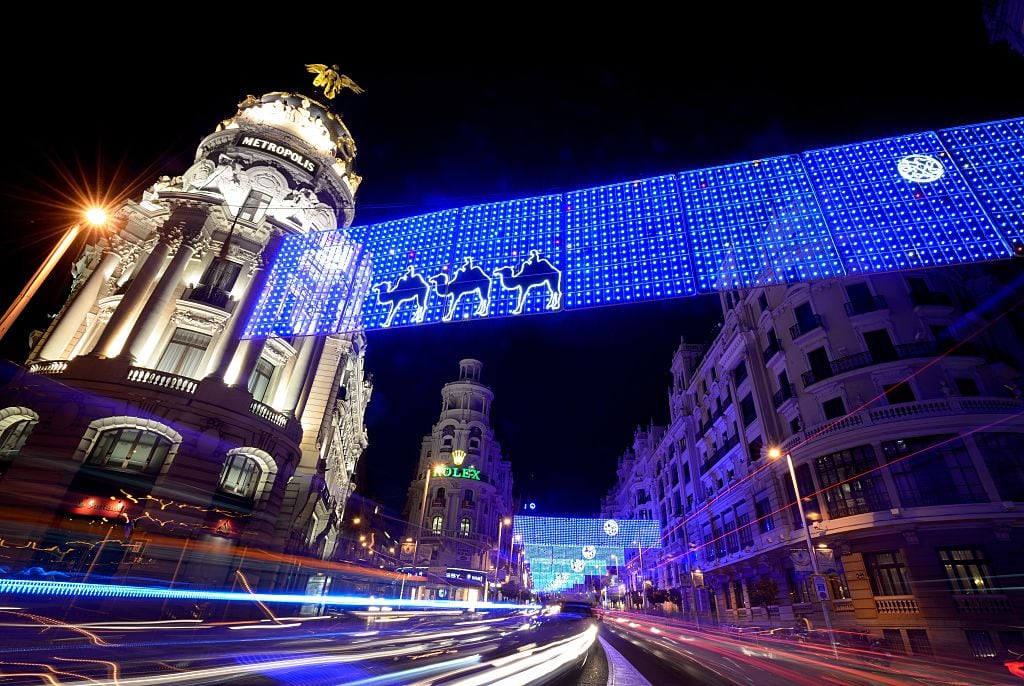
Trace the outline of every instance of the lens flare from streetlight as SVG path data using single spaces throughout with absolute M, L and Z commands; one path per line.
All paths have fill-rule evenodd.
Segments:
M 100 207 L 91 207 L 85 211 L 86 222 L 93 226 L 100 226 L 106 223 L 108 219 L 108 216 L 106 210 Z
M 771 447 L 773 448 L 769 448 L 768 453 L 767 452 L 769 458 L 774 459 L 780 458 L 782 454 L 780 449 L 776 447 Z

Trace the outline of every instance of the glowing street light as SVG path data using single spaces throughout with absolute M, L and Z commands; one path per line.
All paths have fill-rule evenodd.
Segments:
M 0 320 L 0 340 L 4 337 L 12 325 L 67 250 L 74 242 L 84 227 L 98 227 L 107 223 L 108 219 L 107 212 L 101 208 L 96 207 L 86 210 L 83 220 L 68 227 L 58 244 L 53 249 L 9 307 Z
M 815 549 L 811 537 L 810 528 L 805 515 L 794 465 L 791 454 L 786 453 L 785 457 L 792 483 L 797 504 L 800 521 L 803 526 L 806 545 L 811 565 L 812 573 L 815 577 L 820 576 Z M 825 623 L 829 636 L 835 658 L 838 659 L 838 651 L 825 598 L 819 597 Z M 773 460 L 782 457 L 782 451 L 777 447 L 773 447 L 768 450 L 768 457 Z

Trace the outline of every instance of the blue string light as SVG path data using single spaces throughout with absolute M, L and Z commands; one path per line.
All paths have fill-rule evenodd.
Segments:
M 993 260 L 1024 254 L 1024 118 L 902 136 L 544 196 L 465 207 L 366 226 L 286 237 L 246 334 L 255 337 L 323 334 L 447 321 L 498 317 L 694 295 L 728 289 Z

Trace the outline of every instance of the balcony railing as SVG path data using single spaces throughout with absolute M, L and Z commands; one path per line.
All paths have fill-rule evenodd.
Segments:
M 777 353 L 782 351 L 780 344 L 776 341 L 768 345 L 768 347 L 764 350 L 763 355 L 763 360 L 766 365 Z
M 876 611 L 880 614 L 890 615 L 899 614 L 919 614 L 919 608 L 915 597 L 911 595 L 903 595 L 899 596 L 875 596 Z
M 806 318 L 802 321 L 790 327 L 790 332 L 791 338 L 795 339 L 813 330 L 823 327 L 823 320 L 821 315 L 813 314 Z
M 849 429 L 861 428 L 905 419 L 932 418 L 961 415 L 967 413 L 984 413 L 1015 414 L 1024 410 L 1024 402 L 1011 398 L 974 397 L 970 398 L 954 398 L 920 401 L 883 406 L 864 410 L 847 416 L 840 420 L 829 421 L 795 434 L 784 443 L 783 452 L 810 439 L 826 436 Z
M 954 594 L 953 599 L 959 614 L 989 614 L 1010 613 L 1013 609 L 1008 599 L 1001 595 L 986 595 L 982 594 L 968 595 Z
M 833 611 L 837 613 L 843 613 L 854 612 L 854 605 L 852 599 L 834 599 L 832 602 Z
M 250 412 L 254 415 L 270 422 L 281 428 L 285 427 L 288 420 L 288 416 L 261 402 L 253 400 L 250 405 Z
M 884 296 L 876 295 L 849 302 L 844 304 L 845 310 L 848 316 L 858 315 L 880 310 L 887 309 L 888 306 Z
M 205 303 L 221 309 L 226 309 L 227 306 L 231 299 L 230 292 L 213 285 L 197 285 L 188 295 L 189 300 Z
M 783 404 L 788 399 L 796 397 L 795 387 L 791 384 L 787 384 L 780 389 L 780 390 L 773 394 L 772 400 L 774 408 L 777 408 Z
M 954 344 L 946 345 L 936 341 L 922 341 L 913 343 L 896 345 L 888 350 L 867 351 L 842 357 L 830 362 L 830 367 L 827 371 L 823 368 L 802 374 L 805 385 L 809 385 L 836 375 L 875 365 L 894 361 L 926 357 L 936 357 L 942 354 L 948 354 L 958 356 L 973 356 L 978 354 L 976 349 L 969 344 L 961 344 L 953 348 Z
M 155 370 L 136 367 L 129 367 L 126 377 L 128 382 L 157 387 L 193 395 L 199 383 L 195 379 Z
M 921 291 L 911 291 L 910 296 L 911 302 L 915 307 L 924 306 L 943 306 L 947 307 L 952 306 L 952 299 L 950 295 L 943 292 Z
M 52 361 L 48 361 L 32 363 L 29 368 L 30 373 L 45 375 L 58 375 L 63 373 L 66 369 L 68 365 L 67 361 L 61 360 L 56 360 Z

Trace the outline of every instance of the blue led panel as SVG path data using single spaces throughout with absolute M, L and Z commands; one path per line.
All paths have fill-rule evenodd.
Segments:
M 690 295 L 728 289 L 1009 258 L 1012 244 L 1024 255 L 1024 120 L 1018 119 L 891 138 L 545 196 L 461 208 L 346 230 L 286 238 L 247 335 L 308 335 L 560 310 Z
M 788 156 L 681 173 L 679 181 L 696 271 L 698 288 L 701 292 L 843 276 L 843 268 L 831 236 L 798 156 Z
M 351 231 L 356 240 L 365 243 L 365 257 L 372 270 L 370 289 L 365 298 L 362 309 L 362 325 L 366 330 L 417 323 L 442 321 L 443 312 L 442 303 L 435 297 L 429 279 L 451 263 L 456 227 L 460 210 L 443 211 L 374 225 L 353 227 Z
M 362 246 L 353 239 L 347 231 L 343 230 L 286 236 L 273 263 L 265 291 L 248 324 L 246 335 L 256 337 L 324 334 L 361 328 L 360 315 L 364 295 L 368 289 L 369 266 L 362 257 Z
M 587 576 L 603 576 L 616 573 L 625 574 L 626 550 L 636 551 L 640 546 L 644 549 L 660 549 L 660 523 L 655 520 L 620 520 L 584 518 L 515 516 L 513 526 L 514 534 L 521 539 L 535 589 L 542 591 L 566 590 L 583 586 Z
M 1024 118 L 941 130 L 939 137 L 954 162 L 1005 240 L 1016 249 L 1024 246 L 1024 149 Z
M 923 133 L 803 153 L 803 157 L 810 177 L 848 273 L 880 272 L 987 260 L 1010 256 L 1010 252 L 934 133 Z
M 561 216 L 561 195 L 550 195 L 462 208 L 451 264 L 445 266 L 445 276 L 455 276 L 444 299 L 447 309 L 458 299 L 455 310 L 447 320 L 464 319 L 481 316 L 504 316 L 558 310 L 561 306 L 560 295 L 564 291 Z M 486 306 L 479 293 L 490 294 Z M 479 292 L 463 293 L 475 286 L 479 286 Z M 481 267 L 480 271 L 473 270 L 470 264 Z
M 678 190 L 674 176 L 658 177 L 571 192 L 565 194 L 566 236 L 566 308 L 573 308 L 692 295 L 696 294 Z

